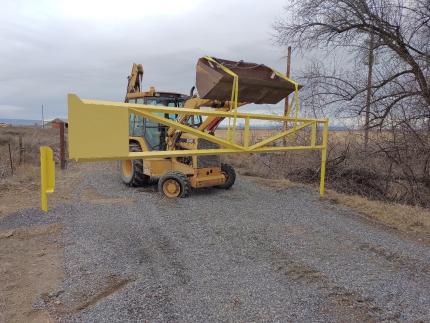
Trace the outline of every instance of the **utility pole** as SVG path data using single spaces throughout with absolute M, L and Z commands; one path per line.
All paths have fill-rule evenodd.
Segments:
M 291 46 L 288 47 L 287 58 L 287 66 L 286 75 L 289 79 L 290 78 L 291 64 Z M 285 99 L 284 108 L 284 116 L 290 115 L 289 114 L 289 104 L 288 95 Z
M 290 78 L 291 66 L 291 46 L 288 46 L 287 53 L 287 66 L 286 75 L 289 79 Z M 284 108 L 284 116 L 289 116 L 289 101 L 288 94 L 285 99 Z M 286 120 L 284 123 L 284 130 L 287 130 L 288 124 Z M 285 138 L 284 136 L 283 141 L 284 147 L 286 144 L 286 136 Z
M 365 112 L 364 143 L 364 149 L 366 156 L 368 152 L 369 131 L 370 113 L 370 108 L 372 92 L 372 79 L 374 59 L 374 36 L 371 32 L 369 42 L 368 65 L 368 74 L 367 85 L 366 108 Z
M 43 103 L 41 107 L 42 117 L 42 128 L 44 128 L 44 108 Z

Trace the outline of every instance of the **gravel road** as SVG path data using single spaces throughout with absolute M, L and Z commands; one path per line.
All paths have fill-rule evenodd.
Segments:
M 65 279 L 59 289 L 38 300 L 33 306 L 48 309 L 53 316 L 64 322 L 203 322 L 214 321 L 231 322 L 340 321 L 430 321 L 430 247 L 365 219 L 344 207 L 319 200 L 317 193 L 306 188 L 298 187 L 279 190 L 258 184 L 249 178 L 239 177 L 232 190 L 205 189 L 193 192 L 189 198 L 174 200 L 163 199 L 155 190 L 155 185 L 141 190 L 122 186 L 110 163 L 82 165 L 86 175 L 76 189 L 79 202 L 57 206 L 46 215 L 35 209 L 29 209 L 0 220 L 0 229 L 59 223 L 64 225 L 63 234 Z

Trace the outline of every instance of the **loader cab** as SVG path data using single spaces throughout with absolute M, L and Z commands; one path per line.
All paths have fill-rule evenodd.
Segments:
M 131 113 L 130 115 L 129 130 L 129 137 L 143 137 L 151 150 L 166 150 L 166 144 L 165 139 L 168 126 L 163 125 L 144 118 L 142 116 Z M 187 98 L 185 95 L 173 93 L 161 93 L 155 92 L 153 96 L 146 96 L 128 101 L 131 103 L 151 105 L 173 107 L 183 107 Z M 193 127 L 198 127 L 202 121 L 201 116 L 195 116 L 189 121 L 189 125 Z M 176 120 L 178 116 L 177 114 L 164 114 L 164 117 L 172 120 Z

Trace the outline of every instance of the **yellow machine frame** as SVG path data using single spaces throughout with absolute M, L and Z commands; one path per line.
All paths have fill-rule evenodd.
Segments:
M 233 72 L 207 55 L 205 58 L 215 63 L 233 77 L 231 100 L 228 104 L 229 109 L 198 109 L 210 100 L 191 98 L 184 108 L 179 108 L 129 103 L 124 103 L 95 100 L 84 100 L 73 94 L 68 94 L 69 132 L 69 158 L 80 162 L 90 161 L 143 159 L 147 161 L 158 158 L 160 163 L 156 163 L 160 169 L 154 169 L 154 174 L 161 173 L 165 167 L 162 162 L 164 158 L 172 158 L 190 156 L 247 153 L 267 153 L 293 151 L 321 150 L 320 185 L 320 196 L 324 195 L 325 168 L 327 153 L 328 119 L 299 118 L 298 83 L 288 78 L 283 74 L 273 69 L 275 74 L 293 84 L 295 89 L 295 117 L 250 113 L 237 112 L 237 107 L 246 103 L 238 103 L 238 76 Z M 172 149 L 164 151 L 129 152 L 129 117 L 131 113 L 142 116 L 154 122 L 170 127 L 169 131 L 178 130 L 216 144 L 221 148 L 215 149 Z M 187 116 L 197 115 L 209 117 L 205 120 L 217 117 L 229 119 L 226 139 L 220 138 L 201 129 L 164 117 L 165 114 L 178 114 L 183 120 Z M 255 143 L 250 142 L 250 120 L 262 120 L 280 122 L 280 124 L 291 124 L 288 128 Z M 281 139 L 295 135 L 299 132 L 310 128 L 310 145 L 286 145 L 286 141 Z M 244 119 L 243 138 L 243 144 L 235 143 L 235 132 L 237 128 L 237 119 Z M 317 143 L 317 131 L 318 127 L 322 127 L 322 140 Z M 284 145 L 272 145 L 276 141 Z
M 324 194 L 325 163 L 327 151 L 328 119 L 293 118 L 286 116 L 210 110 L 200 110 L 138 104 L 123 103 L 94 100 L 82 100 L 74 94 L 69 94 L 68 100 L 69 104 L 69 157 L 78 161 L 118 160 L 160 158 L 205 155 L 244 153 L 262 153 L 304 150 L 321 150 L 321 162 L 320 195 Z M 128 152 L 129 138 L 128 133 L 129 113 L 140 115 L 150 120 L 182 131 L 217 144 L 222 148 L 215 149 L 174 150 L 158 151 Z M 234 142 L 233 136 L 228 140 L 220 138 L 200 130 L 164 117 L 160 114 L 167 114 L 213 116 L 229 118 L 245 119 L 244 126 L 243 145 Z M 250 123 L 252 119 L 283 122 L 291 122 L 293 126 L 254 144 L 250 145 Z M 280 139 L 297 133 L 306 128 L 311 128 L 310 145 L 300 146 L 267 146 Z M 317 127 L 322 125 L 322 141 L 317 144 Z M 97 116 L 103 115 L 103 122 L 95 122 Z M 114 127 L 115 131 L 111 131 Z

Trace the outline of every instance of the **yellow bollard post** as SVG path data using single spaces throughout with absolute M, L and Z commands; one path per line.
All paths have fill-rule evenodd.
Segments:
M 53 152 L 51 148 L 46 146 L 40 146 L 40 163 L 41 185 L 41 209 L 46 212 L 48 211 L 48 201 L 47 194 L 54 192 L 55 182 L 55 164 L 53 158 Z
M 325 119 L 323 127 L 322 139 L 321 160 L 320 182 L 320 197 L 324 196 L 325 184 L 325 175 L 326 165 L 327 151 L 328 131 L 328 119 Z

